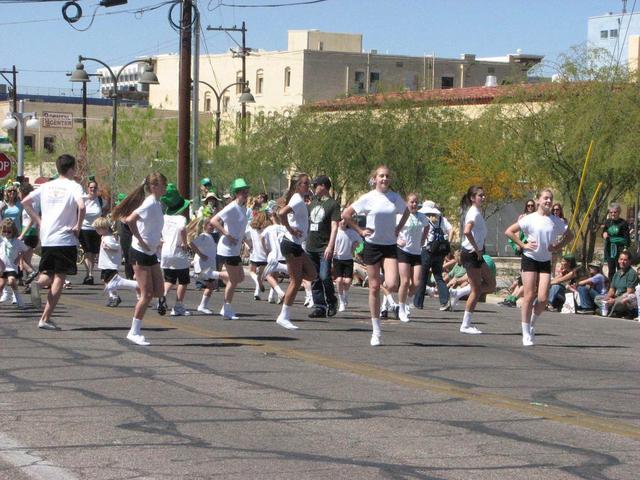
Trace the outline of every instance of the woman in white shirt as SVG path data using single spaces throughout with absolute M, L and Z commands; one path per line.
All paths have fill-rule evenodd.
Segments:
M 390 190 L 391 173 L 388 167 L 381 165 L 372 172 L 370 182 L 375 188 L 362 196 L 343 211 L 342 216 L 346 223 L 364 238 L 363 262 L 367 265 L 367 272 L 369 280 L 369 306 L 373 330 L 370 345 L 375 346 L 381 345 L 380 314 L 380 291 L 381 283 L 380 278 L 381 270 L 384 269 L 384 283 L 387 290 L 391 293 L 398 291 L 398 269 L 396 241 L 399 233 L 402 229 L 409 215 L 406 204 L 400 195 Z M 353 219 L 354 214 L 366 214 L 366 227 L 361 229 Z M 396 226 L 396 217 L 398 213 L 402 215 Z
M 158 307 L 158 313 L 163 316 L 167 310 L 166 300 L 163 294 L 163 275 L 157 255 L 161 246 L 161 237 L 164 221 L 160 197 L 166 193 L 167 181 L 165 176 L 157 171 L 148 175 L 142 184 L 132 191 L 119 205 L 114 208 L 112 215 L 114 222 L 122 217 L 127 224 L 133 236 L 130 253 L 130 258 L 140 290 L 140 296 L 134 310 L 134 315 L 127 339 L 136 344 L 146 346 L 151 345 L 140 332 L 144 315 L 153 296 L 159 298 Z
M 224 303 L 219 315 L 227 319 L 234 320 L 239 318 L 233 310 L 231 305 L 236 286 L 244 280 L 244 271 L 240 254 L 248 221 L 246 205 L 249 193 L 249 186 L 243 178 L 237 178 L 231 183 L 230 192 L 235 198 L 211 219 L 212 224 L 221 234 L 217 247 L 217 264 L 218 268 L 225 266 L 229 277 L 224 294 Z
M 521 312 L 522 342 L 524 346 L 534 346 L 535 336 L 534 326 L 536 321 L 546 308 L 551 277 L 552 261 L 552 253 L 561 251 L 562 247 L 571 240 L 573 236 L 566 223 L 560 218 L 552 215 L 553 193 L 550 189 L 544 189 L 536 195 L 537 210 L 533 213 L 522 217 L 505 231 L 505 235 L 520 247 L 523 252 L 521 259 L 521 274 L 524 290 L 523 302 Z M 520 239 L 520 230 L 525 234 L 526 243 Z
M 472 325 L 472 317 L 477 303 L 481 295 L 495 291 L 495 279 L 483 258 L 485 240 L 487 233 L 487 229 L 481 210 L 486 197 L 482 186 L 471 186 L 461 200 L 461 210 L 464 216 L 462 228 L 461 261 L 466 270 L 471 290 L 467 300 L 460 332 L 468 334 L 481 334 L 482 332 Z
M 304 173 L 299 173 L 291 177 L 289 189 L 285 197 L 286 204 L 278 213 L 281 223 L 287 230 L 281 242 L 281 252 L 286 260 L 290 281 L 285 296 L 281 312 L 276 320 L 277 324 L 288 329 L 295 329 L 299 328 L 290 321 L 290 308 L 295 300 L 297 292 L 303 279 L 311 281 L 316 278 L 316 270 L 313 263 L 304 250 L 302 244 L 307 239 L 309 222 L 307 205 L 304 201 L 304 196 L 309 193 L 310 180 L 308 175 Z
M 84 197 L 86 211 L 79 237 L 80 243 L 84 252 L 84 262 L 86 270 L 86 274 L 83 280 L 83 285 L 94 285 L 93 271 L 96 263 L 96 258 L 100 251 L 101 239 L 93 225 L 94 221 L 103 216 L 103 200 L 98 194 L 98 185 L 96 181 L 90 181 L 87 186 L 88 193 Z

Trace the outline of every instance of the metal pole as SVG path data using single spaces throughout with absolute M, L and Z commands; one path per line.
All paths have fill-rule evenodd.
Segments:
M 20 100 L 18 103 L 18 109 L 15 116 L 17 123 L 16 129 L 17 141 L 17 155 L 18 159 L 17 166 L 17 176 L 21 177 L 24 176 L 24 115 L 23 117 L 24 109 L 24 100 Z
M 193 133 L 192 151 L 191 172 L 191 185 L 190 189 L 192 194 L 192 199 L 195 211 L 200 207 L 200 196 L 198 190 L 199 164 L 198 159 L 199 135 L 199 83 L 200 37 L 200 15 L 196 11 L 194 26 L 195 30 L 194 41 L 194 50 L 193 55 L 194 59 L 193 72 L 193 94 L 192 111 Z
M 118 98 L 118 75 L 112 75 L 113 79 L 113 103 L 112 126 L 111 153 L 111 195 L 112 199 L 115 198 L 116 192 L 117 157 L 117 120 Z
M 245 23 L 243 20 L 242 27 L 242 82 L 245 86 L 247 82 L 246 77 L 246 58 L 247 54 L 246 41 L 246 30 Z M 246 133 L 246 127 L 247 129 L 246 120 L 246 104 L 242 102 L 241 109 L 241 128 L 243 136 L 242 135 L 243 140 Z
M 192 0 L 183 0 L 182 5 L 180 39 L 180 55 L 178 121 L 178 152 L 177 175 L 177 187 L 181 195 L 185 198 L 190 198 L 189 189 L 190 155 L 190 101 L 191 79 L 191 42 Z
M 12 72 L 13 88 L 12 95 L 13 111 L 17 111 L 18 107 L 17 102 L 17 70 L 14 64 L 12 67 Z M 13 135 L 14 143 L 17 143 L 18 135 L 17 128 Z
M 215 136 L 215 143 L 216 149 L 219 147 L 220 143 L 221 116 L 221 100 L 222 96 L 216 94 L 216 100 L 217 104 L 216 111 Z

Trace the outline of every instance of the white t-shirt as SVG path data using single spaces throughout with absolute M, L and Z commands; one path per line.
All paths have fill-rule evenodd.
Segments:
M 551 260 L 553 254 L 549 250 L 549 246 L 558 241 L 568 228 L 562 219 L 552 215 L 545 216 L 535 212 L 521 218 L 518 223 L 528 242 L 536 242 L 538 247 L 534 250 L 524 250 L 523 255 L 540 262 L 546 262 Z
M 24 230 L 29 223 L 31 218 L 25 208 L 22 211 L 22 229 Z M 32 206 L 36 213 L 41 214 L 39 200 L 34 199 Z M 35 223 L 31 222 L 32 233 L 37 234 L 38 229 Z
M 18 267 L 15 263 L 20 253 L 27 251 L 28 248 L 23 241 L 16 238 L 10 239 L 4 237 L 0 237 L 0 259 L 5 265 L 4 271 L 9 271 L 18 272 Z
M 388 191 L 384 193 L 376 190 L 372 190 L 362 196 L 351 205 L 357 214 L 366 214 L 366 228 L 373 230 L 373 234 L 369 237 L 365 237 L 365 241 L 369 243 L 383 245 L 395 245 L 397 239 L 395 234 L 396 220 L 396 214 L 404 214 L 406 208 L 406 204 L 400 195 L 395 192 Z
M 484 245 L 487 233 L 487 228 L 483 217 L 479 209 L 473 204 L 469 209 L 466 214 L 463 229 L 465 225 L 471 222 L 474 224 L 471 232 L 477 246 L 480 251 L 484 250 Z M 461 233 L 462 239 L 461 247 L 468 252 L 474 252 L 474 249 L 462 231 Z
M 60 177 L 42 185 L 26 197 L 33 200 L 33 205 L 40 204 L 41 215 L 40 236 L 40 244 L 45 247 L 54 246 L 78 246 L 77 236 L 71 231 L 78 221 L 78 201 L 82 200 L 83 192 L 81 185 L 64 177 Z
M 131 246 L 138 251 L 148 255 L 157 254 L 161 241 L 164 222 L 164 217 L 161 204 L 153 195 L 148 195 L 141 205 L 132 212 L 139 215 L 136 224 L 139 234 L 150 249 L 145 251 L 135 236 L 133 236 Z
M 166 269 L 173 269 L 177 270 L 189 268 L 190 262 L 188 253 L 182 239 L 182 233 L 186 227 L 186 217 L 179 215 L 164 215 L 164 223 L 162 233 L 161 268 Z
M 281 225 L 274 224 L 266 227 L 263 231 L 261 236 L 264 240 L 267 252 L 267 257 L 268 261 L 281 261 L 285 260 L 280 248 L 280 243 L 287 231 L 285 227 Z
M 288 214 L 287 217 L 289 225 L 292 229 L 296 228 L 303 234 L 299 237 L 295 237 L 287 230 L 285 234 L 285 237 L 292 242 L 301 245 L 305 242 L 308 234 L 309 224 L 309 215 L 307 206 L 299 193 L 295 193 L 287 204 L 292 208 L 293 212 Z
M 398 245 L 401 250 L 410 254 L 419 255 L 421 252 L 422 244 L 421 246 L 422 235 L 424 228 L 429 222 L 425 215 L 419 212 L 415 214 L 410 214 L 403 228 L 400 232 L 398 238 Z M 397 222 L 399 223 L 403 215 L 397 215 Z M 405 243 L 402 247 L 399 242 L 403 240 Z
M 238 204 L 235 200 L 220 211 L 217 215 L 222 221 L 228 233 L 237 240 L 236 244 L 231 244 L 227 236 L 221 235 L 218 242 L 217 251 L 218 255 L 229 257 L 239 256 L 242 248 L 242 242 L 248 222 L 246 214 L 247 208 Z
M 203 232 L 195 238 L 192 242 L 198 249 L 198 250 L 208 257 L 205 261 L 198 253 L 194 256 L 194 273 L 199 274 L 210 269 L 215 271 L 216 267 L 216 261 L 217 247 L 212 235 L 206 232 Z
M 98 268 L 102 270 L 118 270 L 122 262 L 122 249 L 118 240 L 112 235 L 105 235 L 101 237 L 101 242 L 98 263 Z
M 253 262 L 267 262 L 267 255 L 264 249 L 261 241 L 261 237 L 262 231 L 255 229 L 251 227 L 248 227 L 245 236 L 251 244 L 251 250 L 249 259 Z
M 99 197 L 92 199 L 87 196 L 84 197 L 85 208 L 86 210 L 84 219 L 82 225 L 82 230 L 96 230 L 93 226 L 93 222 L 102 215 L 102 208 Z
M 354 230 L 350 228 L 345 229 L 338 228 L 335 241 L 334 254 L 334 259 L 341 260 L 352 260 L 353 258 L 352 251 L 353 253 L 353 246 L 363 241 L 361 236 Z

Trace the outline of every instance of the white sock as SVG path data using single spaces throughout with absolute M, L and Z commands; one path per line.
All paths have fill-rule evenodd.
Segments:
M 371 332 L 375 335 L 380 336 L 381 332 L 380 327 L 380 319 L 378 318 L 374 318 L 372 317 L 371 319 L 373 332 Z
M 522 334 L 523 338 L 525 338 L 530 337 L 531 333 L 530 328 L 531 327 L 530 324 L 525 323 L 521 323 L 522 330 Z
M 109 293 L 109 298 L 112 299 L 116 299 L 118 297 L 117 292 L 117 290 L 110 290 Z
M 283 303 L 281 311 L 280 316 L 281 317 L 288 320 L 290 319 L 290 307 Z
M 121 278 L 119 281 L 118 288 L 122 288 L 132 290 L 136 290 L 138 287 L 138 283 L 134 280 L 130 280 L 125 278 Z
M 276 292 L 274 288 L 271 288 L 268 295 L 268 301 L 270 302 L 274 300 L 275 300 L 275 298 Z
M 206 308 L 210 298 L 203 294 L 199 307 L 200 308 Z
M 472 317 L 472 312 L 467 311 L 465 310 L 463 317 L 463 319 L 462 326 L 465 327 L 465 328 L 470 326 L 471 325 Z
M 393 298 L 392 294 L 390 294 L 386 296 L 388 305 L 390 308 L 394 308 L 396 304 Z
M 255 286 L 254 295 L 257 296 L 259 295 L 260 291 L 260 284 L 258 280 L 257 274 L 254 272 L 249 272 L 249 274 L 251 278 L 254 282 Z
M 134 318 L 133 317 L 131 326 L 130 333 L 134 335 L 140 335 L 141 325 L 142 327 L 142 320 Z
M 338 296 L 340 303 L 345 304 L 346 302 L 346 295 L 343 293 L 342 293 L 338 295 Z
M 533 327 L 534 327 L 536 321 L 539 317 L 541 315 L 537 315 L 532 311 L 530 324 L 532 328 Z
M 284 296 L 284 292 L 279 285 L 276 285 L 275 290 L 275 291 L 279 297 L 283 297 Z
M 459 298 L 466 296 L 468 296 L 471 292 L 471 286 L 469 285 L 465 285 L 467 286 L 461 287 L 458 289 L 457 290 L 456 296 Z

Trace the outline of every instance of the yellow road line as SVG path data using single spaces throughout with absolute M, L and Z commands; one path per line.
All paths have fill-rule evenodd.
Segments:
M 205 338 L 214 338 L 224 343 L 234 343 L 252 347 L 266 353 L 270 353 L 345 372 L 351 373 L 367 378 L 419 390 L 434 392 L 492 407 L 508 410 L 569 425 L 606 433 L 616 434 L 640 441 L 640 427 L 627 423 L 581 412 L 567 408 L 536 404 L 502 395 L 485 392 L 480 392 L 444 381 L 424 378 L 397 372 L 374 365 L 343 360 L 312 352 L 284 347 L 268 342 L 240 338 L 207 328 L 173 322 L 167 318 L 154 316 L 146 319 L 144 324 L 174 329 Z M 129 319 L 131 315 L 121 310 L 116 310 L 68 296 L 63 296 L 63 303 L 85 308 L 117 317 Z

